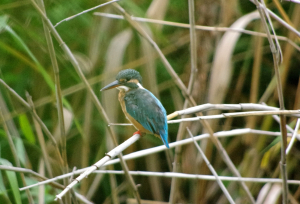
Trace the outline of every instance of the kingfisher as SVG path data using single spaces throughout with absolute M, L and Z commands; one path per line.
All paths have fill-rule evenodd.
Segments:
M 101 91 L 116 88 L 119 90 L 118 98 L 122 109 L 126 117 L 138 131 L 136 133 L 141 135 L 146 134 L 151 134 L 157 137 L 160 137 L 166 147 L 169 148 L 168 139 L 168 131 L 167 118 L 166 111 L 160 101 L 149 91 L 142 86 L 142 78 L 139 72 L 133 69 L 127 69 L 119 72 L 116 77 L 116 80 L 102 88 Z

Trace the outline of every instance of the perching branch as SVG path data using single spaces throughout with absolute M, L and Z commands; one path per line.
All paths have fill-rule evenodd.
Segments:
M 91 96 L 92 99 L 97 109 L 107 124 L 110 124 L 109 119 L 105 111 L 93 90 L 92 89 L 86 78 L 83 73 L 81 67 L 80 67 L 78 62 L 69 48 L 64 42 L 61 37 L 58 33 L 55 28 L 47 17 L 45 13 L 41 10 L 34 0 L 30 0 L 33 6 L 40 15 L 51 32 L 54 37 L 60 45 L 62 49 L 68 57 L 70 61 L 74 67 L 78 75 L 84 83 L 86 89 Z M 137 188 L 131 176 L 127 173 L 126 176 L 133 190 L 133 192 L 136 198 L 138 203 L 140 203 L 140 196 L 138 192 Z M 111 127 L 108 127 L 108 131 L 115 146 L 118 146 L 116 138 L 115 133 Z M 122 154 L 120 154 L 119 157 L 121 160 L 122 167 L 126 173 L 127 171 L 128 173 L 128 168 L 126 163 L 122 160 Z
M 74 186 L 78 183 L 83 179 L 85 178 L 94 171 L 104 165 L 105 163 L 118 155 L 125 149 L 129 146 L 134 143 L 139 139 L 140 139 L 140 135 L 139 134 L 135 134 L 124 142 L 106 154 L 107 155 L 90 167 L 87 168 L 84 173 L 83 173 L 78 177 L 64 189 L 61 193 L 57 195 L 55 200 L 60 199 Z
M 262 135 L 275 136 L 281 136 L 280 132 L 273 132 L 260 130 L 256 130 L 248 128 L 244 129 L 238 129 L 227 131 L 223 131 L 217 132 L 215 133 L 215 137 L 225 137 L 240 136 L 246 134 Z M 167 148 L 163 145 L 151 148 L 142 150 L 128 154 L 124 156 L 123 157 L 124 161 L 138 158 L 156 153 L 161 152 L 167 149 Z M 58 176 L 48 180 L 40 182 L 39 183 L 20 188 L 21 191 L 26 189 L 45 184 L 68 177 L 70 177 L 73 175 L 81 174 L 82 173 L 89 169 L 91 167 L 86 167 L 88 168 L 79 169 L 73 172 Z M 174 148 L 174 147 L 183 145 L 190 144 L 195 140 L 196 141 L 209 138 L 209 134 L 207 132 L 206 134 L 202 134 L 194 137 L 194 139 L 189 138 L 174 142 L 169 144 L 170 148 Z M 102 166 L 105 166 L 120 163 L 120 159 L 114 159 L 107 162 Z M 292 134 L 288 134 L 288 136 L 292 137 Z

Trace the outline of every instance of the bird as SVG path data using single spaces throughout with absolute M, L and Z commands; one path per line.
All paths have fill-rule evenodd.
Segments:
M 166 147 L 169 148 L 168 139 L 168 130 L 166 110 L 161 103 L 149 90 L 145 89 L 142 85 L 142 78 L 139 72 L 133 69 L 126 69 L 121 71 L 116 75 L 116 80 L 105 86 L 99 91 L 104 91 L 109 89 L 116 88 L 119 90 L 118 98 L 123 112 L 132 125 L 138 130 L 136 133 L 141 135 L 146 134 L 151 134 L 161 139 Z

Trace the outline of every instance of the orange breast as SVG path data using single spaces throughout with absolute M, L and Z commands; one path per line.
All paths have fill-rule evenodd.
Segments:
M 126 117 L 135 128 L 140 131 L 144 133 L 152 134 L 151 132 L 146 129 L 138 122 L 131 116 L 127 113 L 124 99 L 125 95 L 125 91 L 120 91 L 118 95 L 118 97 L 122 110 L 124 113 Z

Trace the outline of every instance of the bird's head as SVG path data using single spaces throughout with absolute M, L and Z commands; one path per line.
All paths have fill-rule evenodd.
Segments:
M 116 80 L 102 88 L 101 91 L 107 90 L 109 89 L 116 88 L 120 90 L 128 91 L 131 89 L 143 88 L 141 84 L 142 84 L 142 78 L 138 71 L 131 69 L 128 69 L 120 71 L 116 77 Z

